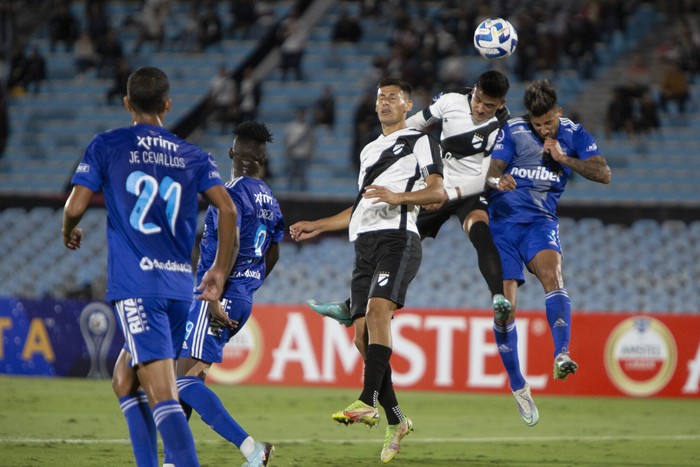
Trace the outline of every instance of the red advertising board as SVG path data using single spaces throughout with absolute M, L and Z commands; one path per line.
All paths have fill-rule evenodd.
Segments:
M 534 392 L 567 395 L 698 397 L 700 389 L 700 316 L 680 315 L 615 313 L 573 313 L 571 355 L 579 365 L 579 371 L 564 382 L 552 379 L 553 347 L 550 330 L 544 312 L 520 311 L 517 317 L 520 362 L 522 371 Z M 256 305 L 252 317 L 244 329 L 226 346 L 224 361 L 211 369 L 208 380 L 225 384 L 244 383 L 256 384 L 361 387 L 363 364 L 353 342 L 353 331 L 330 319 L 320 317 L 304 306 Z M 424 390 L 478 392 L 508 392 L 509 388 L 493 336 L 491 311 L 441 310 L 407 308 L 397 312 L 393 321 L 393 353 L 391 361 L 394 386 L 402 388 Z

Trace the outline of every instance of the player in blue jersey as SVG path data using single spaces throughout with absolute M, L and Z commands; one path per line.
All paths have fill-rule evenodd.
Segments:
M 608 184 L 611 180 L 611 172 L 594 139 L 582 126 L 562 116 L 562 110 L 558 103 L 556 91 L 546 79 L 533 82 L 525 91 L 524 104 L 528 113 L 526 117 L 510 119 L 501 131 L 495 145 L 487 175 L 489 213 L 494 241 L 499 251 L 502 263 L 505 294 L 513 305 L 513 312 L 496 318 L 502 332 L 496 332 L 499 353 L 509 376 L 511 388 L 519 401 L 522 416 L 528 426 L 537 423 L 538 414 L 530 396 L 530 389 L 520 371 L 517 349 L 517 335 L 514 320 L 517 288 L 524 283 L 523 265 L 539 279 L 545 293 L 545 308 L 554 343 L 554 378 L 564 380 L 567 376 L 576 372 L 578 366 L 569 356 L 571 305 L 562 277 L 562 255 L 556 211 L 558 201 L 573 170 L 589 180 Z
M 64 209 L 63 224 L 63 240 L 66 247 L 74 250 L 80 247 L 83 233 L 78 225 L 94 193 L 102 190 L 108 214 L 107 229 L 108 263 L 106 299 L 113 302 L 125 340 L 125 348 L 116 361 L 113 377 L 113 387 L 126 420 L 137 466 L 158 467 L 157 437 L 156 428 L 160 432 L 165 448 L 181 466 L 199 466 L 191 432 L 178 398 L 174 367 L 184 338 L 187 315 L 192 299 L 192 278 L 191 254 L 195 238 L 198 215 L 198 193 L 203 195 L 219 210 L 218 228 L 223 234 L 214 260 L 206 273 L 199 276 L 198 298 L 205 301 L 219 299 L 231 269 L 236 225 L 236 209 L 221 180 L 211 155 L 190 144 L 163 128 L 163 120 L 171 105 L 168 78 L 160 69 L 145 66 L 133 72 L 128 80 L 124 106 L 131 116 L 130 126 L 97 134 L 89 145 L 72 179 L 73 187 Z M 229 325 L 228 317 L 220 316 Z
M 231 274 L 226 283 L 221 301 L 194 301 L 190 310 L 183 350 L 177 365 L 177 383 L 181 401 L 199 413 L 203 421 L 224 438 L 238 447 L 247 460 L 244 466 L 267 466 L 274 452 L 274 447 L 269 443 L 255 442 L 227 411 L 218 396 L 205 385 L 206 375 L 212 364 L 221 362 L 225 345 L 245 324 L 251 314 L 254 294 L 272 270 L 279 256 L 279 243 L 283 238 L 285 227 L 279 204 L 262 178 L 266 157 L 266 143 L 273 141 L 270 132 L 264 124 L 256 122 L 243 122 L 236 128 L 234 141 L 229 153 L 232 163 L 232 177 L 226 187 L 237 208 L 240 240 L 238 254 Z M 209 206 L 205 218 L 205 228 L 200 244 L 200 257 L 197 269 L 197 278 L 201 277 L 214 261 L 219 235 L 216 225 L 217 211 Z M 212 317 L 211 309 L 221 310 L 238 325 L 232 328 Z M 166 463 L 170 458 L 166 452 Z
M 384 408 L 388 424 L 380 457 L 384 463 L 391 461 L 400 450 L 400 441 L 413 430 L 413 423 L 400 409 L 392 382 L 390 360 L 392 352 L 391 322 L 394 312 L 403 306 L 409 284 L 417 273 L 422 257 L 422 249 L 416 221 L 420 205 L 439 203 L 443 194 L 441 153 L 438 143 L 427 134 L 406 126 L 406 114 L 412 109 L 411 86 L 400 79 L 383 79 L 377 86 L 376 110 L 382 127 L 382 134 L 364 147 L 360 155 L 361 166 L 358 181 L 359 192 L 354 205 L 338 214 L 314 221 L 300 221 L 289 227 L 292 238 L 300 242 L 325 232 L 347 228 L 350 240 L 355 244 L 355 261 L 351 284 L 351 319 L 355 334 L 354 342 L 364 361 L 364 387 L 357 401 L 331 416 L 335 421 L 346 424 L 359 423 L 374 427 L 379 421 L 378 403 Z

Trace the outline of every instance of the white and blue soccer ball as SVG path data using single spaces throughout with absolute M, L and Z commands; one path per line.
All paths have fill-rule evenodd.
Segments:
M 518 40 L 517 32 L 510 22 L 502 18 L 494 17 L 485 20 L 479 24 L 474 33 L 474 45 L 480 55 L 488 59 L 503 59 L 511 55 L 515 50 L 517 46 Z

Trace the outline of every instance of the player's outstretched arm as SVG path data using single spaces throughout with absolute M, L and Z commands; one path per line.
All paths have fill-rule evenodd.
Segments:
M 289 227 L 291 237 L 296 241 L 303 241 L 316 236 L 324 232 L 347 229 L 349 225 L 352 212 L 352 207 L 351 207 L 335 215 L 324 218 L 314 221 L 299 221 Z
M 92 190 L 80 185 L 74 185 L 70 195 L 66 202 L 64 207 L 62 228 L 63 238 L 63 242 L 66 247 L 72 250 L 78 249 L 81 245 L 83 232 L 81 228 L 77 227 L 88 206 L 90 200 L 94 194 Z
M 399 205 L 403 204 L 412 205 L 428 205 L 442 202 L 445 195 L 445 191 L 443 185 L 443 177 L 439 174 L 431 174 L 426 179 L 426 188 L 412 192 L 404 192 L 396 193 L 383 186 L 375 185 L 368 185 L 363 194 L 363 198 L 373 200 L 372 203 L 375 204 L 382 202 L 393 205 Z

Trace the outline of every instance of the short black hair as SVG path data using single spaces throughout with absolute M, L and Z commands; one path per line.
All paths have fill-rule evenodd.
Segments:
M 489 97 L 503 99 L 506 97 L 510 86 L 508 78 L 502 72 L 494 70 L 489 70 L 480 75 L 476 83 L 476 87 Z
M 406 96 L 410 97 L 413 90 L 412 86 L 407 82 L 401 79 L 397 78 L 382 78 L 377 85 L 377 89 L 388 86 L 396 86 L 400 88 L 406 95 Z
M 161 69 L 154 67 L 140 67 L 130 74 L 127 83 L 127 94 L 133 109 L 138 112 L 146 114 L 159 114 L 165 111 L 166 102 L 169 96 L 169 81 L 167 76 Z
M 558 104 L 556 89 L 550 84 L 548 80 L 544 79 L 542 80 L 537 80 L 531 83 L 526 90 L 524 96 L 524 105 L 530 116 L 538 117 L 543 115 L 554 109 Z
M 268 127 L 263 123 L 255 121 L 246 121 L 239 124 L 234 130 L 235 137 L 245 140 L 261 143 L 268 143 L 272 142 L 272 135 Z

